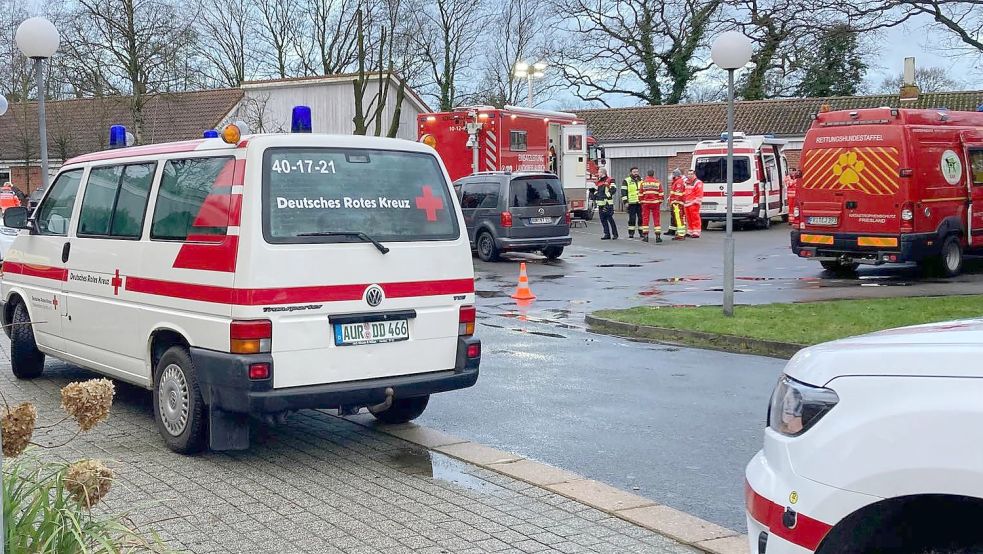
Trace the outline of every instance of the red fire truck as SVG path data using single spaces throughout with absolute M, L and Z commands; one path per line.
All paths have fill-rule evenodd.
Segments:
M 816 259 L 829 271 L 853 271 L 861 264 L 917 262 L 949 277 L 961 271 L 964 251 L 983 249 L 983 113 L 908 109 L 878 108 L 817 113 L 805 139 L 802 155 L 802 183 L 796 196 L 801 218 L 791 237 L 792 250 L 800 257 Z
M 451 112 L 426 113 L 418 116 L 418 138 L 438 151 L 453 181 L 477 172 L 492 171 L 548 171 L 557 175 L 563 184 L 569 210 L 577 217 L 588 219 L 593 217 L 594 205 L 588 180 L 588 167 L 586 126 L 575 114 L 511 106 L 500 109 L 489 106 L 459 107 Z

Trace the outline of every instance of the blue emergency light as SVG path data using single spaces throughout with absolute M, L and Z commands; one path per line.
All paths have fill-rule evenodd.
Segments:
M 982 103 L 978 105 L 976 109 L 977 112 L 983 112 L 983 103 Z
M 294 107 L 292 111 L 291 128 L 291 133 L 312 133 L 312 124 L 311 107 L 300 105 Z
M 210 129 L 203 132 L 203 138 L 219 138 L 219 132 L 214 129 Z
M 109 148 L 113 149 L 118 148 L 126 147 L 126 136 L 127 132 L 125 126 L 121 125 L 114 125 L 110 127 L 109 138 Z

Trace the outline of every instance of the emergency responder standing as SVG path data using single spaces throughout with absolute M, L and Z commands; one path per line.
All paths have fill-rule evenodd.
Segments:
M 796 204 L 796 192 L 798 187 L 801 183 L 801 173 L 797 168 L 793 168 L 785 179 L 786 195 L 788 207 L 788 222 L 792 225 L 797 225 Z
M 700 238 L 702 227 L 702 223 L 700 213 L 704 194 L 703 187 L 703 183 L 697 176 L 693 169 L 688 169 L 686 177 L 684 204 L 686 214 L 687 236 L 694 238 Z
M 596 181 L 595 201 L 603 231 L 602 240 L 614 240 L 618 239 L 618 231 L 614 217 L 614 206 L 616 195 L 616 187 L 612 179 L 608 176 L 605 168 L 600 168 L 598 177 Z
M 630 168 L 630 175 L 624 179 L 624 186 L 627 195 L 628 235 L 629 239 L 633 239 L 636 230 L 640 231 L 641 215 L 640 191 L 642 180 L 638 166 Z
M 641 186 L 640 195 L 640 201 L 642 212 L 640 233 L 643 241 L 648 243 L 650 228 L 650 217 L 653 223 L 656 241 L 658 243 L 662 243 L 661 232 L 661 204 L 664 199 L 664 194 L 661 182 L 654 176 L 654 170 L 648 170 L 645 178 Z
M 4 211 L 8 208 L 21 206 L 21 202 L 15 192 L 14 188 L 10 182 L 6 182 L 0 189 L 0 211 Z
M 676 231 L 673 240 L 684 240 L 686 232 L 686 226 L 684 220 L 684 202 L 686 191 L 686 185 L 681 170 L 677 168 L 673 171 L 672 176 L 669 193 L 669 199 L 673 225 Z

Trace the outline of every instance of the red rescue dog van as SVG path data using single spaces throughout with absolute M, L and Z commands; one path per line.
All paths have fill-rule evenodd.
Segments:
M 964 252 L 983 248 L 983 113 L 880 108 L 818 113 L 805 139 L 802 155 L 802 183 L 797 194 L 801 220 L 791 236 L 792 251 L 800 257 L 817 259 L 827 271 L 853 271 L 861 264 L 917 262 L 949 277 L 961 271 Z

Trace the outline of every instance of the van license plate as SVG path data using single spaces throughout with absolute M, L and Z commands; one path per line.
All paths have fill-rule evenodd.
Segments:
M 810 225 L 822 225 L 833 226 L 838 225 L 838 217 L 834 216 L 811 216 L 807 218 L 807 223 Z
M 343 346 L 394 342 L 408 340 L 409 336 L 407 319 L 356 323 L 334 324 L 335 346 Z
M 553 218 L 549 217 L 542 217 L 538 218 L 531 218 L 530 221 L 531 224 L 549 224 L 553 222 Z

